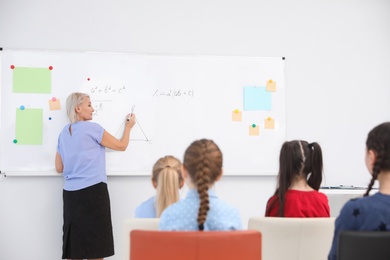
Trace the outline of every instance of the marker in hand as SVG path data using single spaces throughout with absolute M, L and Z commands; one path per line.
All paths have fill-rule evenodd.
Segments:
M 127 121 L 130 121 L 130 119 L 132 116 L 134 111 L 135 105 L 133 105 L 131 109 L 131 113 L 129 118 L 127 118 Z

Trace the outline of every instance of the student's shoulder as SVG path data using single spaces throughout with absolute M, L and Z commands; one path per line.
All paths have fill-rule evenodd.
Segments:
M 135 217 L 138 218 L 155 218 L 156 216 L 156 212 L 154 202 L 154 196 L 153 196 L 136 207 L 135 213 Z
M 358 196 L 356 197 L 351 199 L 346 203 L 354 205 L 355 204 L 368 204 L 372 202 L 374 200 L 376 200 L 375 196 L 362 196 L 358 197 Z
M 371 203 L 372 203 L 371 198 L 367 197 L 355 197 L 357 198 L 353 198 L 346 202 L 342 208 L 340 214 L 350 214 L 350 212 L 353 212 L 359 209 L 359 211 L 365 208 L 370 207 Z
M 221 210 L 229 212 L 233 214 L 238 214 L 239 212 L 237 208 L 231 204 L 227 202 L 220 199 L 216 199 L 214 207 L 215 206 Z
M 159 226 L 160 230 L 184 230 L 183 226 L 186 226 L 189 219 L 185 217 L 186 215 L 191 214 L 187 209 L 189 209 L 186 204 L 180 203 L 183 201 L 179 201 L 171 205 L 164 210 L 161 215 L 160 218 Z
M 140 204 L 138 205 L 136 209 L 142 209 L 146 207 L 154 206 L 155 201 L 155 197 L 153 196 L 144 201 Z
M 167 208 L 163 211 L 173 212 L 184 211 L 188 211 L 193 208 L 197 206 L 197 204 L 190 200 L 182 199 L 184 200 L 180 200 L 172 204 Z
M 324 201 L 328 201 L 328 199 L 327 195 L 323 193 L 316 190 L 308 191 L 290 190 L 286 193 L 286 197 L 287 197 L 290 199 L 302 199 L 317 200 L 319 199 Z
M 319 191 L 315 191 L 316 196 L 323 199 L 328 200 L 328 196 L 324 193 Z

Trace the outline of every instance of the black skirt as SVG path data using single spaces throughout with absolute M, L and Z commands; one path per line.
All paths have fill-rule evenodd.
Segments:
M 63 248 L 62 259 L 79 259 L 102 258 L 114 255 L 114 247 L 110 208 L 110 200 L 106 183 L 101 183 L 76 191 L 63 191 L 64 212 L 63 239 Z

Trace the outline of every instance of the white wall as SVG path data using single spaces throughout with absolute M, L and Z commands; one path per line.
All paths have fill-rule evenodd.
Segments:
M 194 1 L 168 0 L 121 1 L 95 0 L 43 0 L 29 1 L 17 0 L 9 1 L 1 0 L 0 5 L 0 46 L 4 48 L 75 50 L 169 54 L 242 55 L 255 56 L 286 56 L 286 113 L 287 139 L 304 139 L 321 142 L 324 152 L 326 180 L 323 184 L 332 185 L 345 184 L 366 185 L 369 178 L 363 165 L 364 143 L 367 132 L 375 125 L 390 118 L 390 86 L 390 0 L 341 0 L 337 1 L 321 0 L 314 1 L 262 0 L 198 0 Z M 62 199 L 62 179 L 58 177 L 1 177 L 0 182 L 0 259 L 60 259 L 61 251 Z M 225 200 L 240 208 L 245 225 L 249 216 L 263 214 L 266 201 L 275 188 L 275 177 L 230 177 L 224 177 L 217 187 L 217 193 Z M 124 218 L 132 216 L 135 206 L 153 193 L 148 177 L 112 177 L 109 180 L 117 255 L 109 259 L 121 259 L 121 227 Z

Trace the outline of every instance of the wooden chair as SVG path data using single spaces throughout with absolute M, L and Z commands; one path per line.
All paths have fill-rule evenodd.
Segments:
M 130 260 L 223 260 L 261 260 L 261 233 L 257 231 L 211 231 L 207 232 L 193 231 L 155 231 L 133 230 L 130 235 L 131 245 L 130 256 Z
M 342 231 L 340 233 L 338 246 L 337 251 L 337 259 L 344 260 L 369 260 L 373 259 L 378 260 L 390 260 L 390 232 L 374 231 Z
M 334 229 L 334 218 L 290 218 L 268 217 L 250 217 L 247 229 L 260 231 L 262 235 L 262 254 L 263 260 L 326 260 L 331 247 Z

